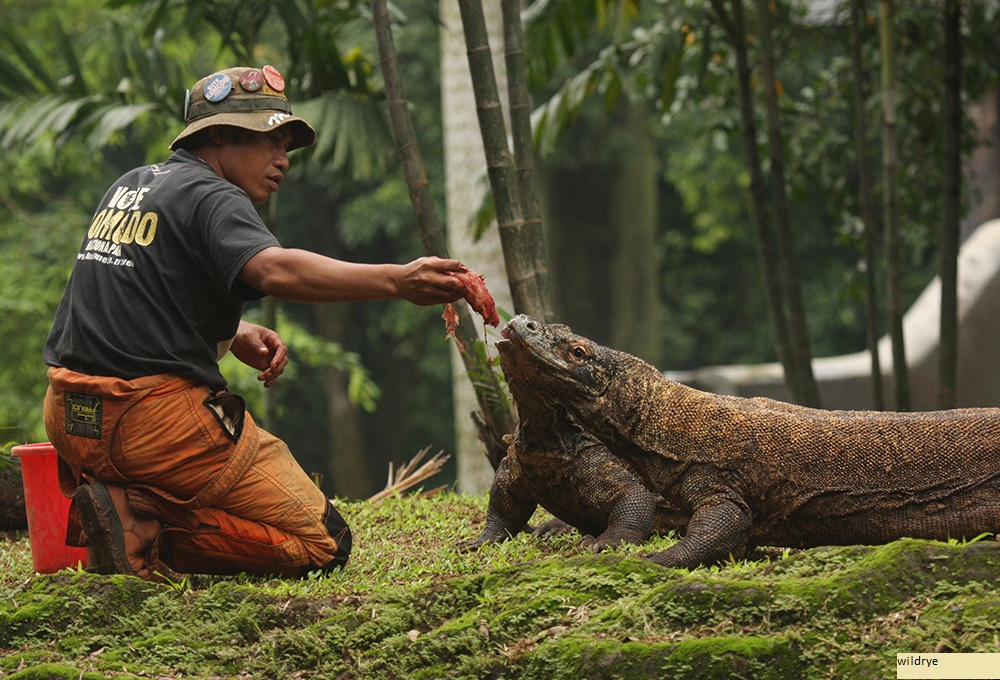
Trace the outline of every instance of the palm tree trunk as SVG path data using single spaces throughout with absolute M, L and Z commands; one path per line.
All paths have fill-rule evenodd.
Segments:
M 850 42 L 852 66 L 853 109 L 859 182 L 859 196 L 860 210 L 863 227 L 863 256 L 866 271 L 865 298 L 866 337 L 871 363 L 873 409 L 884 410 L 885 402 L 878 345 L 879 335 L 878 331 L 877 280 L 876 274 L 878 270 L 875 252 L 875 221 L 872 194 L 873 183 L 868 157 L 868 141 L 866 131 L 864 108 L 866 97 L 861 50 L 861 29 L 862 13 L 861 0 L 850 0 L 851 23 Z
M 782 137 L 772 31 L 771 0 L 757 0 L 761 63 L 764 80 L 764 96 L 767 126 L 771 194 L 773 206 L 774 229 L 779 253 L 779 264 L 787 309 L 791 360 L 794 364 L 799 383 L 794 388 L 797 403 L 818 408 L 820 402 L 818 387 L 812 371 L 812 355 L 806 315 L 802 297 L 801 282 L 796 262 L 784 171 L 784 147 Z
M 954 408 L 956 401 L 957 365 L 958 358 L 957 275 L 961 206 L 961 154 L 960 145 L 961 123 L 961 41 L 960 30 L 961 8 L 960 0 L 944 0 L 944 97 L 942 105 L 943 125 L 943 192 L 939 275 L 941 282 L 941 303 L 939 363 L 938 409 Z
M 472 226 L 473 217 L 482 200 L 481 178 L 484 158 L 464 36 L 457 1 L 440 2 L 441 101 L 445 171 L 445 194 L 449 250 L 455 257 L 475 264 L 475 269 L 485 275 L 499 310 L 513 310 L 514 306 L 504 264 L 503 248 L 497 228 L 488 229 L 477 236 Z M 469 414 L 479 408 L 473 386 L 465 376 L 461 357 L 457 349 L 452 352 L 452 390 L 454 402 L 458 488 L 460 492 L 479 493 L 489 489 L 496 473 L 484 452 L 479 431 Z M 496 2 L 484 8 L 492 42 L 502 37 L 500 9 Z M 501 59 L 495 65 L 498 80 L 504 84 L 506 73 Z
M 649 109 L 621 97 L 608 118 L 596 124 L 580 124 L 573 133 L 586 139 L 574 143 L 604 148 L 610 135 L 616 140 L 613 150 L 602 151 L 600 159 L 578 155 L 571 163 L 548 164 L 540 170 L 554 297 L 560 320 L 595 341 L 634 354 L 657 366 L 661 360 L 663 331 L 667 324 L 660 296 L 659 269 L 655 256 L 658 240 L 659 157 L 648 127 Z
M 880 0 L 880 40 L 882 53 L 883 139 L 883 158 L 885 245 L 887 280 L 887 305 L 895 381 L 896 409 L 905 411 L 910 409 L 909 378 L 903 333 L 903 314 L 902 275 L 899 236 L 898 191 L 898 146 L 896 136 L 895 67 L 892 0 Z

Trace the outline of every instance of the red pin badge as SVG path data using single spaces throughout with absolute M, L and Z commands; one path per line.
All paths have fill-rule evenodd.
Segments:
M 260 71 L 252 69 L 243 72 L 240 78 L 239 82 L 243 90 L 249 92 L 254 92 L 260 89 L 263 84 L 263 77 Z
M 283 91 L 285 87 L 284 79 L 280 72 L 274 67 L 270 65 L 265 65 L 262 70 L 264 79 L 269 86 L 274 90 L 279 93 Z

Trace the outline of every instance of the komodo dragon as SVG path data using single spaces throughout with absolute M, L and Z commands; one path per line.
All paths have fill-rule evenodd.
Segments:
M 1000 530 L 1000 409 L 968 409 L 915 413 L 818 410 L 767 399 L 712 395 L 666 379 L 656 368 L 631 355 L 596 344 L 562 325 L 546 324 L 520 314 L 504 327 L 498 349 L 521 374 L 543 398 L 566 411 L 642 477 L 649 488 L 689 516 L 685 537 L 667 549 L 649 556 L 655 563 L 685 568 L 742 557 L 750 545 L 808 547 L 816 545 L 882 543 L 904 537 L 933 539 L 970 538 Z
M 640 478 L 598 440 L 580 427 L 533 389 L 531 381 L 523 378 L 525 372 L 514 365 L 518 357 L 501 353 L 501 361 L 518 412 L 519 422 L 513 435 L 507 435 L 508 451 L 497 470 L 491 489 L 485 527 L 478 538 L 459 547 L 465 552 L 486 544 L 501 542 L 523 530 L 539 504 L 561 521 L 547 523 L 534 530 L 536 535 L 566 531 L 570 525 L 584 535 L 580 543 L 596 550 L 625 543 L 641 544 L 654 533 L 663 534 L 684 528 L 687 518 L 680 510 L 646 488 Z

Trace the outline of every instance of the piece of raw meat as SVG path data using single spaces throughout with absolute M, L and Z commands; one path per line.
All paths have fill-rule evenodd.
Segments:
M 500 318 L 496 308 L 495 301 L 485 285 L 485 276 L 468 269 L 464 271 L 451 273 L 462 282 L 465 290 L 464 295 L 465 300 L 469 303 L 473 310 L 480 314 L 486 323 L 494 327 L 499 326 Z
M 452 272 L 462 282 L 464 290 L 464 297 L 473 310 L 481 315 L 486 323 L 495 327 L 499 325 L 500 319 L 494 299 L 487 289 L 484 276 L 466 268 L 463 272 Z M 465 352 L 464 346 L 455 334 L 459 321 L 459 317 L 453 305 L 448 302 L 441 317 L 445 320 L 446 332 L 446 338 L 454 338 L 460 352 Z

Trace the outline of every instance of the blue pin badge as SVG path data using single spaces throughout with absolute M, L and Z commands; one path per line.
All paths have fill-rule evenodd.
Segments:
M 205 99 L 211 102 L 216 103 L 223 100 L 229 95 L 233 88 L 232 82 L 229 76 L 223 73 L 217 73 L 209 78 L 205 84 L 203 92 Z

